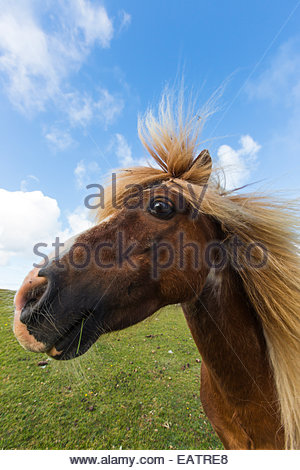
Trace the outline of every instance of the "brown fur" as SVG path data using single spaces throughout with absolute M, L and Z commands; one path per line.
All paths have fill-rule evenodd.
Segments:
M 126 327 L 142 320 L 166 304 L 181 303 L 190 329 L 203 359 L 201 379 L 201 399 L 207 415 L 227 449 L 275 449 L 300 447 L 300 325 L 299 316 L 300 294 L 299 289 L 300 271 L 298 251 L 299 243 L 296 227 L 299 227 L 293 204 L 254 194 L 239 194 L 226 192 L 219 184 L 216 172 L 212 172 L 211 160 L 207 151 L 197 152 L 199 116 L 184 118 L 181 102 L 172 109 L 171 97 L 165 96 L 160 106 L 158 119 L 150 111 L 139 125 L 139 133 L 143 143 L 160 168 L 142 167 L 123 170 L 118 175 L 116 196 L 111 194 L 111 188 L 107 188 L 104 210 L 97 213 L 97 224 L 77 238 L 76 243 L 84 243 L 90 247 L 92 256 L 96 254 L 99 243 L 113 243 L 112 248 L 105 247 L 101 252 L 101 263 L 112 265 L 110 269 L 97 266 L 92 262 L 84 269 L 78 270 L 71 266 L 67 252 L 61 259 L 65 264 L 65 270 L 60 272 L 54 263 L 38 274 L 48 279 L 51 298 L 51 316 L 45 309 L 46 299 L 42 296 L 33 307 L 33 315 L 24 305 L 23 318 L 16 317 L 17 329 L 21 320 L 40 345 L 41 341 L 49 352 L 60 351 L 57 359 L 74 357 L 85 352 L 100 334 Z M 169 243 L 174 249 L 174 260 L 168 268 L 161 270 L 158 277 L 151 276 L 151 248 L 154 242 Z M 148 212 L 150 198 L 164 195 L 166 191 L 176 208 L 176 215 L 169 220 L 160 220 Z M 228 262 L 218 270 L 206 264 L 205 249 L 212 240 L 217 240 L 226 254 Z M 199 247 L 200 263 L 198 267 L 193 265 L 192 248 L 188 248 L 184 266 L 180 266 L 180 248 L 177 234 L 184 233 L 186 247 L 193 241 Z M 125 249 L 134 242 L 130 260 L 120 266 L 118 262 L 118 237 L 121 232 L 124 236 Z M 267 249 L 267 262 L 260 268 L 255 267 L 261 258 L 261 249 L 257 246 L 253 249 L 251 261 L 245 262 L 245 247 L 252 243 L 259 243 Z M 79 335 L 78 322 L 82 320 L 82 310 L 87 318 L 82 333 L 82 348 L 75 346 Z M 235 265 L 234 241 L 237 236 L 242 246 L 239 256 L 240 268 Z M 142 205 L 132 210 L 127 207 L 128 198 L 139 199 L 141 194 Z M 80 246 L 74 253 L 74 258 L 79 264 L 84 258 L 84 249 Z M 163 248 L 159 254 L 159 262 L 165 262 L 169 253 Z M 22 285 L 21 291 L 30 291 L 31 287 Z M 58 292 L 56 297 L 51 289 L 54 284 Z M 186 204 L 179 209 L 182 196 Z M 40 325 L 35 318 L 42 318 Z M 195 208 L 197 215 L 192 217 Z
M 277 397 L 281 411 L 281 419 L 285 432 L 285 444 L 287 448 L 298 448 L 300 444 L 300 319 L 299 312 L 300 298 L 299 231 L 298 204 L 255 193 L 239 195 L 232 192 L 226 192 L 218 183 L 218 169 L 211 175 L 211 165 L 209 161 L 201 161 L 195 159 L 199 126 L 199 116 L 188 115 L 184 119 L 182 102 L 173 104 L 172 97 L 165 95 L 160 105 L 158 118 L 154 117 L 153 112 L 149 111 L 139 124 L 139 135 L 146 148 L 161 169 L 151 168 L 134 168 L 119 172 L 117 198 L 122 205 L 123 198 L 131 191 L 130 185 L 137 182 L 146 187 L 154 182 L 164 182 L 175 191 L 177 187 L 193 207 L 209 177 L 208 188 L 199 210 L 218 221 L 223 231 L 223 236 L 228 240 L 237 235 L 244 243 L 260 242 L 268 249 L 268 263 L 266 269 L 254 269 L 247 266 L 239 272 L 246 297 L 250 300 L 254 311 L 259 317 L 267 345 L 266 354 L 270 360 L 272 373 L 275 381 Z M 99 219 L 114 210 L 108 199 L 104 212 L 99 212 Z M 193 187 L 194 199 L 187 187 L 188 184 Z M 258 252 L 253 255 L 260 257 Z

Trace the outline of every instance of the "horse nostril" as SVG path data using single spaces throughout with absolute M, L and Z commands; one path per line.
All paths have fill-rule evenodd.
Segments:
M 49 268 L 50 264 L 49 266 L 40 269 L 37 274 L 38 277 L 42 277 L 46 278 L 49 277 Z
M 39 277 L 43 277 L 47 278 L 47 274 L 48 274 L 46 270 L 46 268 L 41 268 L 43 269 L 40 269 L 37 275 Z
M 23 323 L 26 323 L 33 318 L 33 313 L 35 308 L 44 294 L 47 288 L 47 284 L 44 284 L 37 287 L 32 288 L 32 289 L 27 291 L 24 300 L 24 304 L 22 308 L 20 318 Z
M 53 280 L 57 278 L 61 272 L 62 271 L 56 259 L 51 259 L 49 263 L 44 267 L 40 268 L 37 273 L 37 277 L 40 278 L 44 278 L 48 280 Z

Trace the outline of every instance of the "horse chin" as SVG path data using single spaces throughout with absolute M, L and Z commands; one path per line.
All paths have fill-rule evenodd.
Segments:
M 55 324 L 52 322 L 45 322 L 45 316 L 37 310 L 31 312 L 30 307 L 26 307 L 21 310 L 16 309 L 14 320 L 14 332 L 20 344 L 27 350 L 39 353 L 45 353 L 57 360 L 64 360 L 73 359 L 82 355 L 90 348 L 104 331 L 101 320 L 102 320 L 102 308 L 97 312 L 83 312 L 74 316 L 73 321 L 68 324 Z M 44 322 L 37 321 L 26 325 L 28 317 L 43 318 Z
M 83 316 L 67 329 L 63 335 L 61 335 L 51 348 L 46 351 L 49 356 L 57 360 L 70 360 L 80 356 L 87 352 L 90 347 L 95 343 L 104 330 L 100 322 L 92 312 L 91 314 Z
M 84 354 L 94 344 L 90 341 L 83 344 L 81 343 L 78 347 L 77 341 L 74 341 L 74 338 L 65 337 L 61 339 L 50 349 L 46 351 L 47 355 L 52 358 L 56 360 L 71 360 L 76 358 Z
M 105 305 L 99 305 L 99 311 L 84 315 L 74 323 L 71 327 L 66 329 L 64 334 L 60 336 L 58 340 L 54 342 L 53 346 L 47 350 L 47 354 L 51 357 L 57 360 L 68 360 L 73 359 L 82 355 L 94 344 L 101 335 L 117 330 L 121 330 L 139 322 L 153 313 L 158 309 L 159 305 L 151 299 L 148 303 L 146 301 L 143 306 L 143 313 L 141 316 L 140 305 L 135 308 L 132 306 L 123 306 L 116 309 L 111 306 Z

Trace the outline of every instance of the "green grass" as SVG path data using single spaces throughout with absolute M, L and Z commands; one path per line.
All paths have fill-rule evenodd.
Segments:
M 0 448 L 7 449 L 221 449 L 222 445 L 212 429 L 202 409 L 199 397 L 200 373 L 199 354 L 189 332 L 182 313 L 178 307 L 168 307 L 149 319 L 124 331 L 103 336 L 83 357 L 67 362 L 49 361 L 46 367 L 38 366 L 38 361 L 47 360 L 47 355 L 26 352 L 18 344 L 12 333 L 13 291 L 0 290 L 0 330 L 1 334 L 0 359 L 1 383 L 0 397 L 1 401 L 0 418 Z

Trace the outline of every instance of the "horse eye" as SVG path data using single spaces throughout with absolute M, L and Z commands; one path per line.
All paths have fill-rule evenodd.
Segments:
M 151 200 L 148 209 L 151 214 L 157 217 L 164 219 L 170 219 L 175 213 L 175 208 L 172 202 L 168 200 L 164 199 L 160 199 L 156 198 Z

